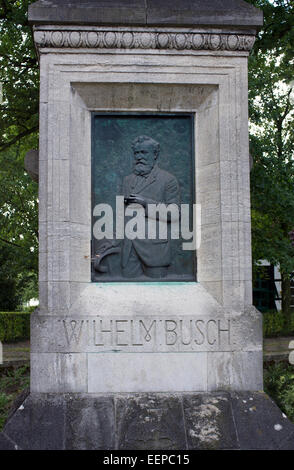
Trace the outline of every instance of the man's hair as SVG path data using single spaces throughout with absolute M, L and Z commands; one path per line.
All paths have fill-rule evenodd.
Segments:
M 147 142 L 151 145 L 152 145 L 155 155 L 158 156 L 160 151 L 160 144 L 156 141 L 150 137 L 145 135 L 142 135 L 135 138 L 132 143 L 132 149 L 134 150 L 135 147 L 138 143 Z

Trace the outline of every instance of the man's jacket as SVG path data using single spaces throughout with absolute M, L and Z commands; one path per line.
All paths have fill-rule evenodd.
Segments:
M 180 205 L 180 193 L 178 181 L 173 175 L 155 165 L 150 174 L 145 177 L 139 176 L 133 173 L 125 177 L 123 183 L 123 194 L 125 198 L 132 194 L 136 194 L 155 204 L 163 203 L 164 205 L 173 204 Z M 171 256 L 170 235 L 165 239 L 159 239 L 159 234 L 157 229 L 156 239 L 147 239 L 147 233 L 148 211 L 146 212 L 146 235 L 145 239 L 140 239 L 130 240 L 125 237 L 122 247 L 122 268 L 127 265 L 133 243 L 133 245 L 139 257 L 144 264 L 149 267 L 162 267 L 171 265 Z

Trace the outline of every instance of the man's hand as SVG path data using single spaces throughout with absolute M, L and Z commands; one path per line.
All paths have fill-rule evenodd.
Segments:
M 134 194 L 130 194 L 130 196 L 124 199 L 125 204 L 127 205 L 135 203 L 135 204 L 139 204 L 146 208 L 147 204 L 147 202 L 144 198 L 139 195 Z

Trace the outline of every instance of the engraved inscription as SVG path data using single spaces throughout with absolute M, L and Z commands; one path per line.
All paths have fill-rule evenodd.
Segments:
M 97 316 L 90 319 L 69 319 L 57 320 L 63 324 L 63 334 L 59 339 L 59 347 L 63 347 L 69 350 L 78 350 L 82 348 L 88 351 L 98 352 L 123 351 L 150 351 L 154 352 L 159 351 L 165 352 L 172 351 L 184 352 L 189 351 L 216 350 L 225 350 L 231 347 L 232 323 L 229 319 L 204 319 L 197 317 L 181 317 L 171 318 L 137 317 L 133 318 L 101 317 Z
M 82 331 L 83 327 L 84 320 L 79 321 L 75 320 L 71 320 L 68 322 L 65 321 L 67 320 L 63 320 L 63 325 L 65 333 L 66 340 L 68 345 L 69 345 L 73 342 L 77 345 L 79 344 Z

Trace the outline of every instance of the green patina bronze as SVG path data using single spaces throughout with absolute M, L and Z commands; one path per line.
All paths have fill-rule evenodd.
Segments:
M 93 208 L 99 204 L 109 204 L 112 208 L 115 222 L 116 210 L 116 196 L 124 196 L 124 208 L 136 203 L 145 208 L 145 219 L 148 220 L 148 204 L 174 204 L 180 208 L 182 203 L 190 206 L 190 231 L 192 227 L 192 214 L 194 199 L 193 116 L 189 114 L 105 114 L 93 113 L 92 122 L 92 228 L 97 218 L 93 214 Z M 92 281 L 124 281 L 149 282 L 196 281 L 195 251 L 182 250 L 183 238 L 171 239 L 170 230 L 166 239 L 160 239 L 157 234 L 155 239 L 149 240 L 146 233 L 146 239 L 125 240 L 116 240 L 116 228 L 114 222 L 114 239 L 107 237 L 103 240 L 98 240 L 92 235 Z

